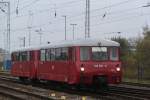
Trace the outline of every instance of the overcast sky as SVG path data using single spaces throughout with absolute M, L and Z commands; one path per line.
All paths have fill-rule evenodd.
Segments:
M 84 32 L 85 28 L 84 29 L 85 15 L 85 4 L 86 0 L 6 0 L 11 2 L 11 49 L 17 48 L 21 45 L 23 44 L 22 37 L 26 37 L 26 46 L 28 46 L 29 31 L 28 27 L 32 27 L 31 30 L 31 45 L 39 45 L 39 36 L 37 32 L 35 32 L 41 28 L 43 34 L 42 37 L 42 44 L 46 44 L 48 40 L 49 41 L 52 42 L 56 41 L 60 41 L 65 39 L 64 32 L 64 17 L 61 16 L 67 16 L 67 37 L 68 41 L 73 39 L 72 33 L 72 26 L 69 24 L 77 24 L 77 26 L 75 26 L 75 39 L 84 38 L 85 36 Z M 109 38 L 113 36 L 118 36 L 117 32 L 121 32 L 121 36 L 126 38 L 135 37 L 141 36 L 142 30 L 142 26 L 143 28 L 146 24 L 149 25 L 150 23 L 150 7 L 141 7 L 147 5 L 150 1 L 150 0 L 91 0 L 91 33 L 90 31 L 91 38 Z M 0 37 L 1 35 L 0 43 L 0 47 L 4 48 L 4 40 L 6 39 L 7 19 L 6 13 L 0 12 Z M 5 10 L 7 10 L 6 6 L 0 3 L 0 7 Z M 18 14 L 16 13 L 16 9 L 18 9 Z

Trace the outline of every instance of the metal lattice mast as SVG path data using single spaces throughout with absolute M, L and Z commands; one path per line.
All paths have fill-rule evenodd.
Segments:
M 86 0 L 86 6 L 85 19 L 85 38 L 90 38 L 90 0 Z
M 5 13 L 7 14 L 7 33 L 6 46 L 7 44 L 6 48 L 9 53 L 10 51 L 10 2 L 6 2 L 2 1 L 0 3 L 3 4 L 4 4 L 8 7 L 7 10 L 7 11 L 4 9 L 0 7 L 0 10 Z

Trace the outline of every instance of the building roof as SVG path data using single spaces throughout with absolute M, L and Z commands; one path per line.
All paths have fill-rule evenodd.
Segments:
M 21 51 L 23 51 L 30 50 L 28 51 L 32 50 L 36 50 L 48 48 L 52 48 L 65 47 L 80 46 L 118 46 L 116 47 L 120 46 L 120 44 L 114 41 L 103 39 L 81 39 L 83 40 L 80 39 L 76 40 L 67 40 L 58 42 L 52 43 L 45 45 L 38 46 L 34 47 L 26 47 L 17 49 L 12 52 Z

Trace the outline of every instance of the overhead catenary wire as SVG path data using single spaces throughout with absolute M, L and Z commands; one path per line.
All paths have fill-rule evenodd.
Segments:
M 136 9 L 141 7 L 133 8 L 133 9 Z M 70 19 L 72 19 L 72 17 L 70 17 Z M 126 11 L 129 11 L 128 9 Z M 123 12 L 123 11 L 120 11 L 120 12 Z M 110 13 L 110 14 L 113 14 L 113 13 Z M 131 11 L 132 9 L 130 9 Z M 94 17 L 96 17 L 95 15 Z M 124 11 L 125 11 L 125 10 Z M 115 13 L 116 13 L 116 12 Z M 26 15 L 27 16 L 27 15 Z M 75 17 L 74 18 L 75 18 Z M 69 19 L 69 18 L 68 18 Z M 62 19 L 61 20 L 62 20 Z M 57 22 L 56 22 L 57 23 Z M 53 24 L 54 24 L 54 23 Z
M 93 25 L 91 25 L 91 27 L 103 24 L 105 24 L 117 22 L 127 20 L 132 20 L 136 17 L 141 17 L 146 15 L 150 15 L 150 13 L 145 13 L 147 14 L 143 14 L 139 16 L 140 15 L 127 16 L 127 17 L 114 20 L 110 20 L 106 22 L 100 23 Z M 10 31 L 17 32 L 15 31 L 20 31 L 28 29 L 27 27 L 22 27 L 24 28 L 13 29 Z M 32 26 L 33 29 L 39 27 L 47 26 L 49 23 L 48 24 L 46 23 L 44 24 Z M 80 28 L 85 28 L 82 26 L 80 26 Z M 0 30 L 0 31 L 4 31 L 5 30 Z
M 40 26 L 41 27 L 41 26 L 45 26 L 48 25 L 49 23 L 47 24 L 38 25 L 37 26 L 35 25 L 35 26 L 33 26 L 33 28 L 39 27 Z M 21 29 L 11 30 L 11 31 L 22 30 L 26 29 L 26 27 L 25 28 L 20 28 Z M 109 21 L 109 22 L 105 22 L 100 24 L 111 23 L 112 21 Z M 143 14 L 142 16 L 149 15 L 149 14 Z M 127 19 L 129 19 L 133 17 L 134 18 L 134 16 L 132 16 L 128 18 Z M 113 22 L 117 22 L 113 20 Z M 138 15 L 135 16 L 138 17 Z M 94 16 L 94 17 L 97 17 L 97 16 Z M 126 19 L 126 18 L 123 18 L 123 19 Z M 141 15 L 140 16 L 141 16 Z M 128 17 L 128 16 L 127 16 Z M 119 19 L 120 20 L 120 19 Z M 122 19 L 121 19 L 122 20 Z M 117 20 L 118 21 L 118 20 Z
M 75 16 L 74 18 L 76 18 Z M 121 11 L 120 10 L 120 12 L 121 12 Z M 99 15 L 98 14 L 98 16 L 99 16 Z M 71 17 L 70 18 L 71 20 Z M 68 19 L 69 19 L 69 18 L 68 17 Z M 47 23 L 47 25 L 48 25 L 48 24 Z M 37 27 L 38 27 L 38 26 L 37 25 Z M 26 28 L 25 27 L 25 29 L 26 29 Z M 16 30 L 17 32 L 17 29 Z
M 135 17 L 140 17 L 138 16 L 133 16 L 131 17 L 125 18 L 116 20 L 110 21 L 104 23 L 100 23 L 92 25 L 90 26 L 93 27 L 104 24 L 111 23 L 118 22 L 126 20 L 133 20 L 134 18 Z M 23 31 L 21 30 L 28 29 L 26 27 L 24 28 L 15 30 L 11 30 L 14 32 L 19 31 Z M 81 25 L 79 29 L 78 27 L 78 30 L 85 28 L 82 26 Z M 59 33 L 57 32 L 62 32 L 62 30 L 56 30 L 58 31 L 54 31 L 56 32 Z M 36 28 L 40 26 L 38 26 L 33 26 L 33 28 Z M 42 32 L 47 32 L 52 33 L 49 31 L 44 31 Z M 146 15 L 150 15 L 150 13 L 148 14 L 144 14 Z M 53 30 L 52 32 L 54 32 Z M 142 14 L 142 16 L 143 16 L 143 15 Z M 45 23 L 45 25 L 46 25 L 46 24 Z
M 139 1 L 137 0 L 127 0 L 125 1 L 124 1 L 112 4 L 101 8 L 91 10 L 91 14 L 92 13 L 96 11 L 99 11 L 105 9 L 114 7 L 127 3 L 134 1 Z M 33 1 L 29 4 L 24 6 L 25 7 L 23 7 L 18 10 L 22 10 L 26 8 L 26 7 L 30 7 L 31 6 L 37 2 L 41 0 L 35 0 Z M 84 15 L 84 12 L 80 13 L 76 15 L 72 15 L 75 17 L 81 16 Z M 38 12 L 38 13 L 42 12 L 46 12 L 47 10 L 47 12 L 50 10 L 46 9 L 44 10 Z M 68 2 L 65 2 L 69 4 L 70 3 L 74 3 L 75 1 L 70 2 L 72 1 Z M 13 13 L 15 12 L 11 12 L 11 14 Z M 27 15 L 28 14 L 24 15 L 27 16 Z M 64 4 L 66 3 L 61 3 Z M 59 8 L 58 6 L 57 9 Z M 64 7 L 59 7 L 62 8 Z M 18 17 L 14 17 L 17 18 L 18 18 Z M 51 7 L 50 9 L 52 9 Z M 53 9 L 55 9 L 54 7 Z M 36 14 L 35 12 L 34 14 Z M 19 18 L 20 17 L 21 17 L 20 15 Z M 76 2 L 77 2 L 77 1 L 76 0 Z M 22 16 L 23 17 L 23 14 Z M 71 17 L 72 19 L 72 16 Z M 14 19 L 14 18 L 13 17 L 13 19 Z
M 130 0 L 128 0 L 125 2 L 124 3 L 128 2 Z M 121 4 L 124 2 L 121 3 L 121 2 L 117 4 Z M 108 7 L 103 7 L 106 8 Z M 96 17 L 95 15 L 94 17 Z M 24 29 L 26 29 L 25 27 Z M 17 28 L 16 30 L 18 30 Z M 112 5 L 111 4 L 111 6 L 112 6 Z M 110 7 L 110 6 L 109 5 L 109 7 Z M 71 18 L 71 17 L 70 16 L 70 18 Z M 57 23 L 57 22 L 56 21 L 56 23 Z M 44 24 L 44 26 L 45 26 L 45 25 Z M 19 30 L 20 30 L 20 29 L 19 28 Z

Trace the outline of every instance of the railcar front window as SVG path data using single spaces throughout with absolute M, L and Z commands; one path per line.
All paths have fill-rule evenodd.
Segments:
M 92 60 L 108 60 L 108 55 L 107 48 L 105 47 L 92 47 Z
M 110 48 L 110 60 L 115 61 L 119 60 L 118 53 L 118 48 L 114 47 Z
M 89 47 L 81 47 L 80 50 L 80 57 L 81 61 L 86 61 L 90 59 L 90 56 Z

